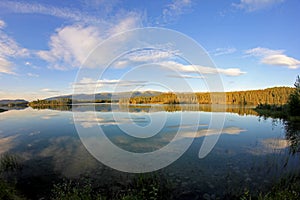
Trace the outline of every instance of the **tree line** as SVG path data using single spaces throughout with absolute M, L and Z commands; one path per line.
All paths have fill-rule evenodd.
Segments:
M 300 115 L 300 78 L 298 75 L 296 81 L 294 85 L 295 86 L 294 90 L 290 93 L 285 104 L 279 105 L 264 103 L 259 104 L 255 109 L 259 114 L 265 116 L 269 116 L 277 118 L 281 118 L 290 120 L 292 119 L 298 121 L 300 121 L 299 117 Z
M 268 104 L 269 105 L 282 105 L 286 104 L 289 100 L 291 95 L 295 92 L 296 88 L 284 87 L 274 87 L 272 88 L 256 90 L 241 91 L 229 92 L 218 92 L 178 93 L 166 92 L 168 93 L 163 93 L 153 96 L 139 96 L 128 98 L 122 98 L 118 100 L 102 99 L 97 99 L 93 102 L 87 102 L 90 103 L 110 103 L 131 104 L 218 104 L 241 105 L 251 105 L 255 106 Z M 72 105 L 72 103 L 88 103 L 85 101 L 80 101 L 72 102 L 72 98 L 58 98 L 60 99 L 48 100 L 38 100 L 30 102 L 29 106 L 33 107 L 44 106 L 51 106 Z M 295 102 L 298 98 L 294 98 Z
M 295 88 L 285 87 L 274 87 L 272 88 L 256 90 L 241 91 L 229 92 L 221 92 L 185 93 L 175 93 L 169 92 L 160 94 L 156 96 L 141 96 L 124 99 L 120 99 L 119 103 L 124 104 L 220 104 L 243 105 L 254 105 L 254 106 L 262 104 L 282 105 L 287 103 L 291 94 L 295 91 Z
M 61 99 L 49 100 L 39 100 L 39 99 L 35 101 L 30 102 L 29 105 L 29 106 L 33 107 L 46 106 L 56 106 L 71 105 L 72 103 L 72 99 L 68 98 L 59 98 Z

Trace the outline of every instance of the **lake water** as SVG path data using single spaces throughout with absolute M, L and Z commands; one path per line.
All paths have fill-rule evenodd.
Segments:
M 38 109 L 28 108 L 21 110 L 11 110 L 0 113 L 0 154 L 7 153 L 18 155 L 23 164 L 22 172 L 18 176 L 19 186 L 30 195 L 34 197 L 40 197 L 46 194 L 53 183 L 63 177 L 69 178 L 88 177 L 93 180 L 93 184 L 102 187 L 109 185 L 114 186 L 116 190 L 129 182 L 136 174 L 121 172 L 111 168 L 101 163 L 90 154 L 81 141 L 76 128 L 87 133 L 95 127 L 101 127 L 108 139 L 115 145 L 127 151 L 138 153 L 152 152 L 162 148 L 175 138 L 180 126 L 183 138 L 191 138 L 191 131 L 196 130 L 196 136 L 187 150 L 181 157 L 168 166 L 153 173 L 160 174 L 168 179 L 176 189 L 179 196 L 186 194 L 202 195 L 206 194 L 219 197 L 233 193 L 239 194 L 246 188 L 252 191 L 264 191 L 281 178 L 292 173 L 299 173 L 299 157 L 297 153 L 291 154 L 290 143 L 286 138 L 286 128 L 282 121 L 269 118 L 260 117 L 249 107 L 230 106 L 226 108 L 226 112 L 222 109 L 212 109 L 207 105 L 163 105 L 123 106 L 106 104 L 96 105 L 77 105 L 72 112 L 68 106 L 54 109 Z M 205 137 L 212 137 L 218 133 L 210 125 L 210 118 L 224 114 L 225 118 L 223 129 L 217 143 L 209 154 L 203 158 L 199 158 L 199 151 Z M 156 127 L 154 123 L 159 123 L 161 119 L 165 120 L 156 135 L 148 135 L 151 131 L 133 133 L 141 135 L 128 135 L 119 125 L 134 125 L 145 131 Z M 73 119 L 73 112 L 77 113 L 76 127 Z

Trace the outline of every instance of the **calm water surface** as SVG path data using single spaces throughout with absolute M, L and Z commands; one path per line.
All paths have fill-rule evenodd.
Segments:
M 209 106 L 201 105 L 200 107 L 195 105 L 176 106 L 172 105 L 152 105 L 124 107 L 117 105 L 105 105 L 86 105 L 76 106 L 76 112 L 80 112 L 81 118 L 77 121 L 80 128 L 88 130 L 96 126 L 101 126 L 108 138 L 116 145 L 128 151 L 141 153 L 155 151 L 169 143 L 175 136 L 179 127 L 182 116 L 192 119 L 200 116 L 198 124 L 185 123 L 181 125 L 186 132 L 183 137 L 190 137 L 191 130 L 196 128 L 198 133 L 192 144 L 182 157 L 167 167 L 155 172 L 162 174 L 181 192 L 205 193 L 222 197 L 224 194 L 238 192 L 248 188 L 254 191 L 262 191 L 282 177 L 291 173 L 299 173 L 299 155 L 290 153 L 289 141 L 285 138 L 285 127 L 282 121 L 269 118 L 265 119 L 260 117 L 250 108 L 228 107 L 225 114 L 225 121 L 222 133 L 217 143 L 211 152 L 204 159 L 199 159 L 198 154 L 205 135 L 209 136 L 217 133 L 208 127 L 212 116 L 220 114 L 220 112 L 212 112 Z M 24 164 L 22 172 L 19 177 L 21 186 L 31 192 L 43 191 L 61 177 L 74 178 L 85 176 L 90 178 L 99 186 L 116 183 L 125 184 L 135 175 L 117 171 L 105 166 L 99 162 L 85 149 L 78 136 L 74 123 L 72 111 L 65 107 L 56 110 L 27 108 L 22 110 L 11 110 L 0 113 L 0 154 L 9 153 L 18 155 Z M 136 138 L 124 133 L 119 127 L 120 123 L 125 124 L 134 124 L 140 127 L 146 127 L 157 119 L 163 118 L 167 120 L 162 129 L 154 136 L 146 139 Z M 95 118 L 90 117 L 94 108 L 96 112 Z M 119 120 L 114 121 L 112 109 Z

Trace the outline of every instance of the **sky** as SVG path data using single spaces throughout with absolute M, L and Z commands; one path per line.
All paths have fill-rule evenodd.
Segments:
M 298 20 L 300 16 L 300 1 L 294 0 L 197 0 L 144 1 L 134 0 L 82 0 L 64 1 L 52 0 L 36 1 L 30 0 L 16 1 L 0 0 L 0 99 L 21 99 L 32 100 L 64 94 L 72 94 L 74 89 L 79 93 L 145 90 L 178 91 L 229 91 L 259 89 L 277 86 L 287 86 L 292 87 L 300 70 L 300 28 Z

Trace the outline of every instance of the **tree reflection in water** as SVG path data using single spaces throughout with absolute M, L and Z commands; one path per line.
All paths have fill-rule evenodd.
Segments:
M 290 152 L 293 154 L 300 152 L 300 120 L 288 120 L 286 121 L 285 121 L 286 139 L 289 140 L 290 144 Z

